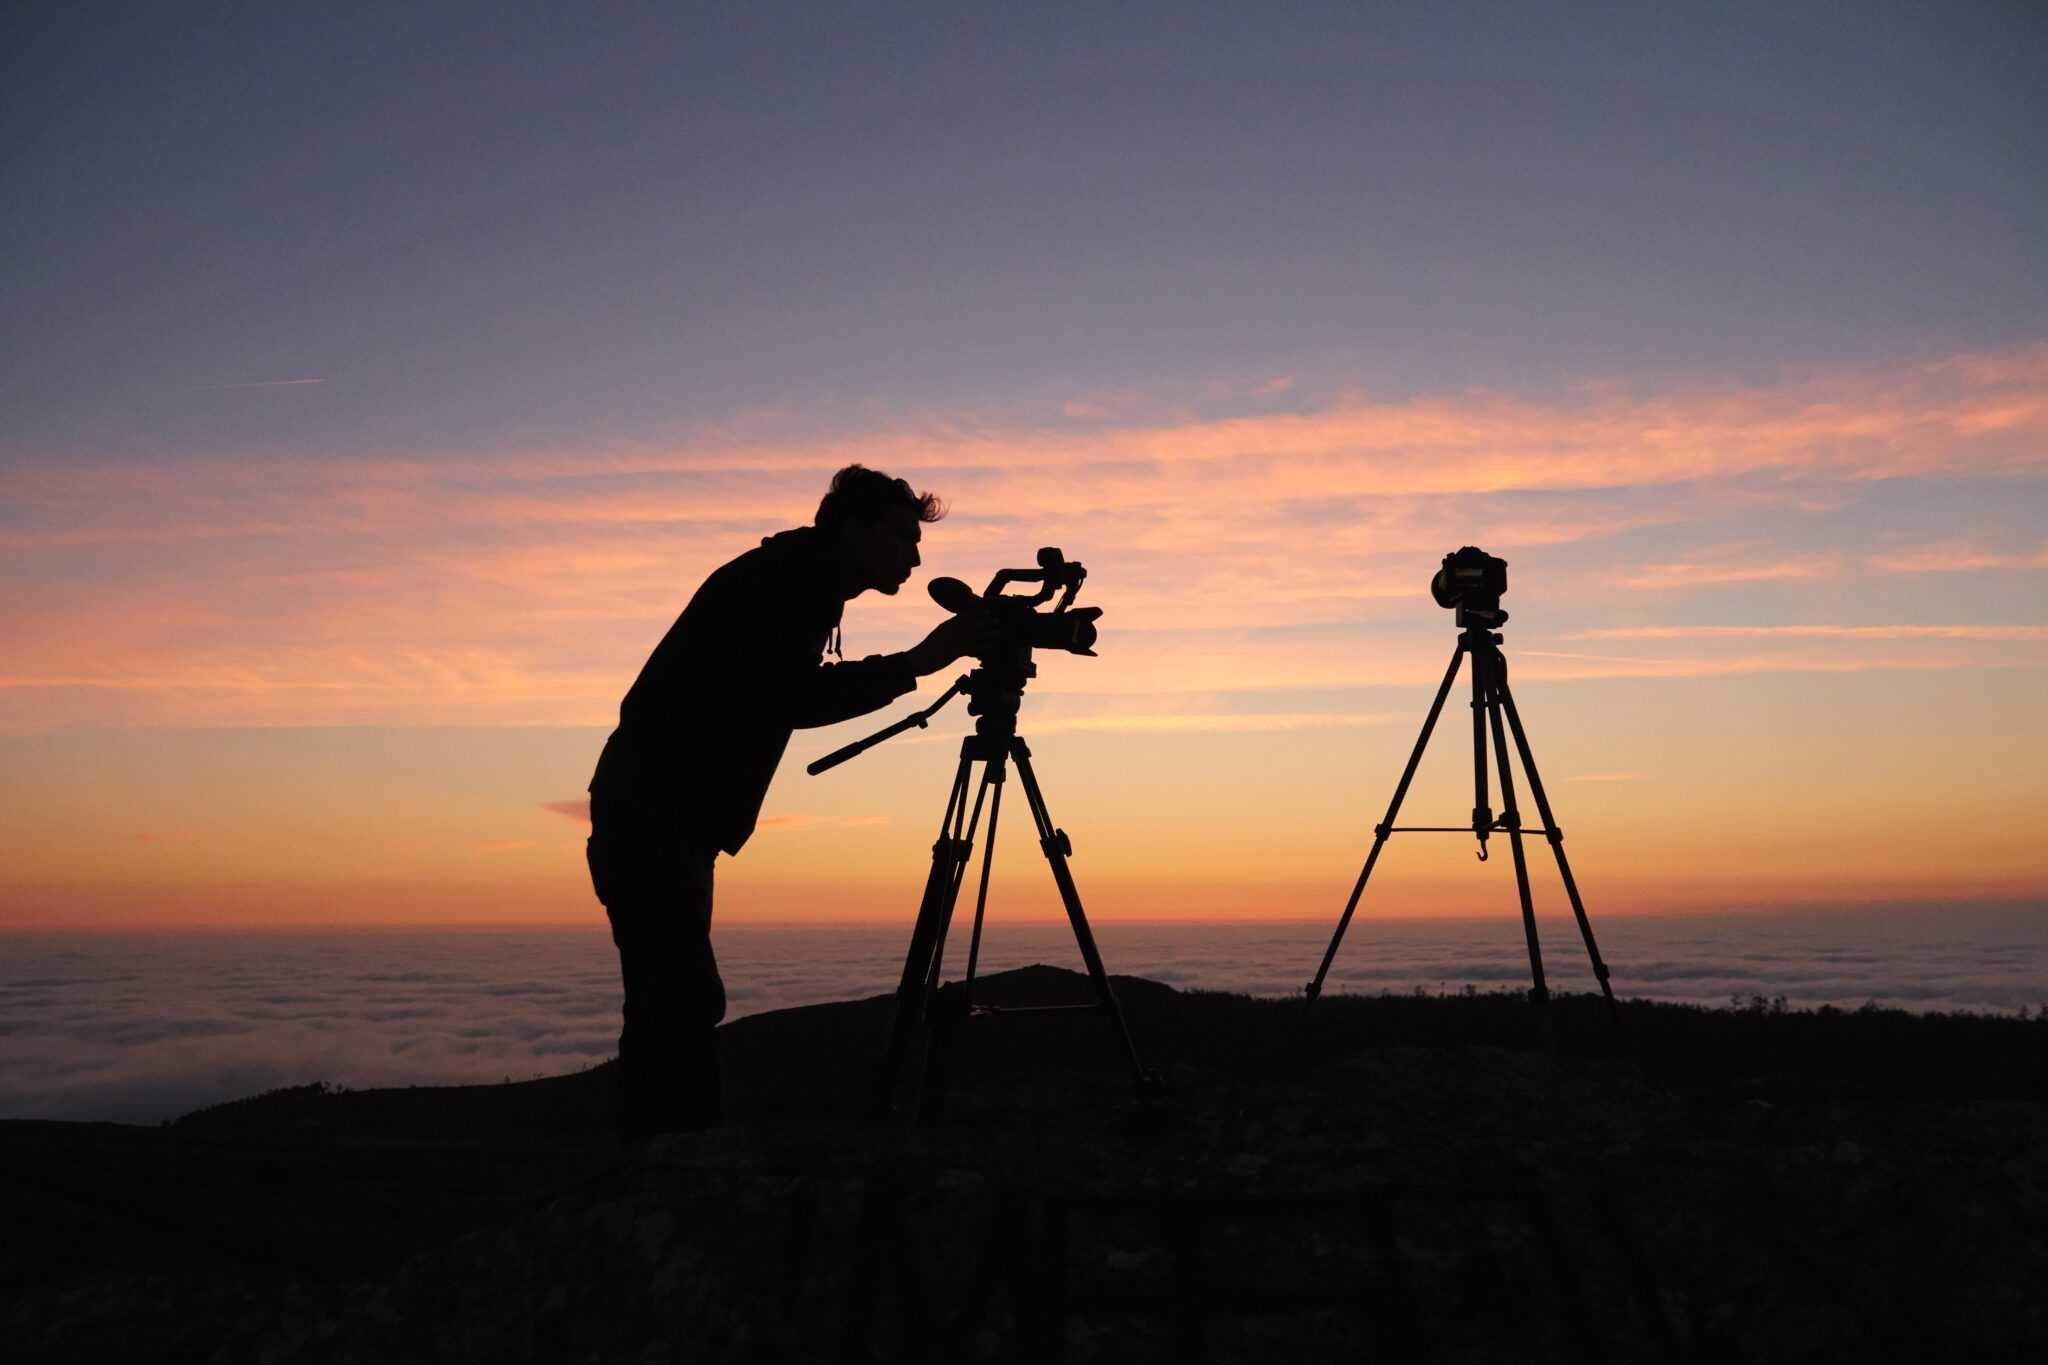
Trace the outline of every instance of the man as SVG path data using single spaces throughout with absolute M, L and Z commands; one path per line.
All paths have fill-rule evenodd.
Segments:
M 949 617 L 913 648 L 897 654 L 826 663 L 845 602 L 869 590 L 894 595 L 920 565 L 921 525 L 944 515 L 939 500 L 878 472 L 852 464 L 835 474 L 811 526 L 781 532 L 717 570 L 706 580 L 651 655 L 625 698 L 590 785 L 592 826 L 587 852 L 595 891 L 605 905 L 621 960 L 625 999 L 619 1051 L 619 1127 L 623 1141 L 715 1124 L 720 1114 L 715 1031 L 726 1005 L 709 938 L 714 858 L 739 852 L 755 828 L 760 806 L 794 728 L 826 725 L 870 712 L 914 688 L 916 680 L 994 644 L 993 624 L 967 615 Z

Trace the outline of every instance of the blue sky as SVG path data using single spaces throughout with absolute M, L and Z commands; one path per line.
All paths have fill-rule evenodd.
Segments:
M 842 423 L 874 409 L 966 409 L 1287 372 L 1305 394 L 1356 384 L 1390 396 L 1473 384 L 1514 389 L 1675 374 L 1757 379 L 1786 364 L 1898 361 L 2009 347 L 2044 333 L 2043 12 L 2035 5 L 540 5 L 29 5 L 10 8 L 0 250 L 12 262 L 0 433 L 10 460 L 76 450 L 466 451 L 508 442 L 664 436 L 768 409 L 802 423 Z M 319 378 L 301 389 L 212 387 Z

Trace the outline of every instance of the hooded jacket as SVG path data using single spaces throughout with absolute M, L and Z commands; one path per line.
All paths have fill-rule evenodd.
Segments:
M 705 581 L 648 659 L 620 706 L 620 722 L 607 741 L 590 784 L 594 835 L 738 853 L 757 825 L 760 807 L 793 730 L 830 724 L 870 712 L 914 688 L 917 678 L 904 655 L 871 656 L 852 662 L 823 663 L 824 650 L 843 613 L 828 541 L 812 526 L 779 533 L 723 566 Z

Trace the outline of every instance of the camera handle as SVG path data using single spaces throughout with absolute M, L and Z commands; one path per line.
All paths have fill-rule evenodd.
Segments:
M 806 771 L 814 776 L 857 756 L 872 747 L 912 727 L 924 728 L 928 725 L 929 719 L 961 692 L 969 680 L 963 675 L 931 705 L 865 738 L 843 747 L 807 765 Z

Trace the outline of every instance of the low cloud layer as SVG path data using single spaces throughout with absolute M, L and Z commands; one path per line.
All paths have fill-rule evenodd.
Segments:
M 355 1087 L 483 1083 L 573 1071 L 613 1055 L 618 1024 L 617 958 L 602 932 L 497 932 L 10 935 L 0 972 L 0 1117 L 156 1122 L 204 1105 L 316 1080 Z M 2038 1008 L 2048 976 L 2048 906 L 2011 908 L 1595 921 L 1619 994 L 1718 1005 L 1737 997 L 1785 995 L 1794 1006 L 1883 1004 L 1917 1010 Z M 726 928 L 717 939 L 733 1015 L 890 992 L 899 974 L 905 934 L 897 929 Z M 1110 970 L 1189 987 L 1289 996 L 1311 975 L 1334 924 L 1097 926 Z M 1356 992 L 1522 988 L 1529 972 L 1519 924 L 1506 914 L 1497 919 L 1442 922 L 1356 920 L 1348 934 L 1327 988 Z M 988 972 L 1039 961 L 1078 968 L 1078 955 L 1064 927 L 991 925 L 982 957 Z M 1546 963 L 1554 990 L 1594 989 L 1583 949 L 1568 919 L 1544 922 Z
M 11 939 L 0 987 L 0 1032 L 8 1041 L 0 1070 L 0 1116 L 156 1121 L 207 1104 L 313 1079 L 354 1086 L 478 1082 L 564 1072 L 604 1059 L 615 1050 L 618 1001 L 616 965 L 608 940 L 595 934 L 382 934 L 23 935 Z

